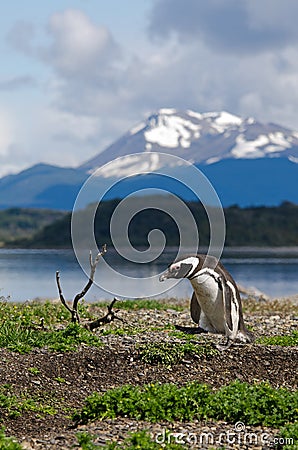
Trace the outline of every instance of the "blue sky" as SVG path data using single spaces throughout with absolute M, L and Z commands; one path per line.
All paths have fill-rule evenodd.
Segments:
M 0 84 L 0 176 L 19 171 L 41 161 L 57 165 L 76 166 L 98 153 L 151 112 L 162 107 L 190 108 L 200 112 L 219 110 L 226 110 L 245 117 L 250 116 L 265 122 L 276 122 L 298 131 L 298 3 L 293 0 L 172 0 L 78 0 L 42 2 L 38 0 L 15 1 L 11 0 L 0 7 L 0 47 L 1 61 Z

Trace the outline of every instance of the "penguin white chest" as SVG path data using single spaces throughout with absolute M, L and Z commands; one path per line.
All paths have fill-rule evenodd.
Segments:
M 218 332 L 223 332 L 225 328 L 224 319 L 223 299 L 222 295 L 222 291 L 219 286 L 219 284 L 214 277 L 206 274 L 202 274 L 191 280 L 191 283 L 195 292 L 198 301 L 203 312 L 211 326 Z

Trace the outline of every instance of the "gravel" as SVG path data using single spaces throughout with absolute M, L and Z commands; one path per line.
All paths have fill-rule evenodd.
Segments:
M 181 338 L 172 335 L 173 326 L 192 328 L 194 324 L 190 321 L 188 305 L 181 301 L 184 307 L 183 311 L 177 312 L 174 307 L 166 310 L 120 310 L 118 314 L 124 321 L 124 335 L 122 322 L 116 321 L 97 331 L 103 343 L 102 348 L 92 348 L 82 345 L 76 352 L 56 353 L 43 349 L 37 349 L 22 355 L 1 348 L 0 369 L 1 384 L 9 383 L 16 395 L 26 394 L 52 401 L 57 411 L 52 415 L 27 412 L 16 418 L 5 418 L 3 422 L 7 435 L 15 436 L 25 449 L 60 449 L 79 448 L 75 434 L 81 431 L 87 431 L 95 436 L 94 440 L 99 446 L 111 441 L 121 442 L 132 431 L 146 429 L 162 444 L 165 437 L 163 433 L 166 429 L 170 431 L 172 442 L 179 440 L 188 448 L 208 448 L 205 433 L 209 433 L 209 447 L 219 448 L 221 443 L 227 449 L 269 449 L 277 430 L 259 427 L 240 427 L 237 432 L 233 425 L 222 422 L 157 423 L 153 424 L 126 418 L 108 419 L 75 428 L 69 416 L 73 409 L 82 407 L 85 397 L 96 391 L 100 392 L 127 384 L 140 385 L 153 382 L 170 382 L 182 385 L 189 381 L 198 381 L 218 388 L 236 379 L 248 382 L 267 381 L 274 387 L 284 386 L 292 390 L 297 389 L 298 360 L 296 347 L 265 346 L 256 344 L 236 345 L 225 351 L 211 357 L 190 357 L 171 367 L 146 364 L 140 360 L 138 346 L 145 343 L 160 342 L 181 342 Z M 253 300 L 244 301 L 246 324 L 252 328 L 256 337 L 272 335 L 289 334 L 297 328 L 298 321 L 297 296 L 290 299 L 257 302 Z M 198 334 L 193 337 L 192 342 L 222 342 L 223 336 Z M 256 435 L 253 442 L 244 443 L 245 439 L 253 438 L 252 433 Z M 97 314 L 103 315 L 106 310 L 98 308 Z M 111 330 L 115 333 L 122 329 L 122 334 L 106 334 Z M 32 373 L 29 368 L 39 369 Z

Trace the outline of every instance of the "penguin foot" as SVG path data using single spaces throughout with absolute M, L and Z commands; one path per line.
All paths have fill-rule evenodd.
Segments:
M 229 349 L 233 343 L 233 341 L 231 339 L 227 338 L 227 340 L 225 344 L 215 344 L 215 348 L 220 351 L 223 351 Z

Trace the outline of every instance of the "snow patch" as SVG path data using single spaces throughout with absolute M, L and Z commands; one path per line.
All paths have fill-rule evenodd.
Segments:
M 277 145 L 267 145 L 265 148 L 265 153 L 273 153 L 283 151 L 285 150 L 285 148 Z
M 177 112 L 177 110 L 172 108 L 162 108 L 159 110 L 159 114 L 168 114 L 168 115 L 172 114 L 176 114 Z
M 202 119 L 208 119 L 215 118 L 219 116 L 219 113 L 217 112 L 209 112 L 205 113 L 202 113 Z
M 264 156 L 265 152 L 258 147 L 263 147 L 269 143 L 269 138 L 265 135 L 259 135 L 256 140 L 251 140 L 247 141 L 242 133 L 236 139 L 236 144 L 232 150 L 231 149 L 231 154 L 236 158 L 259 158 Z
M 188 110 L 186 111 L 188 115 L 199 120 L 202 120 L 203 116 L 202 114 L 191 110 Z
M 149 153 L 141 153 L 129 155 L 115 159 L 93 172 L 93 176 L 100 177 L 105 179 L 112 178 L 120 179 L 126 177 L 132 177 L 137 175 L 146 174 L 158 171 L 164 167 L 172 167 L 189 166 L 189 163 L 180 158 L 165 158 L 165 155 L 154 152 L 153 153 L 147 152 Z
M 228 129 L 231 127 L 236 126 L 241 126 L 243 123 L 243 119 L 239 118 L 241 117 L 236 116 L 224 111 L 222 111 L 215 119 L 212 124 L 212 127 L 219 133 L 223 133 Z
M 243 119 L 235 115 L 233 115 L 225 111 L 222 111 L 219 116 L 215 119 L 215 123 L 220 126 L 224 126 L 235 125 L 239 126 L 243 123 Z
M 133 135 L 137 133 L 143 129 L 144 129 L 146 125 L 145 122 L 142 122 L 138 124 L 129 131 L 130 135 Z
M 287 158 L 292 162 L 298 164 L 298 158 L 291 155 Z
M 162 147 L 175 148 L 181 144 L 185 148 L 190 146 L 193 132 L 200 130 L 200 125 L 194 123 L 190 121 L 178 116 L 173 116 L 161 115 L 157 117 L 157 122 L 149 129 L 144 132 L 144 135 L 147 142 L 158 144 Z
M 214 157 L 207 159 L 206 162 L 207 165 L 213 164 L 221 160 L 221 158 L 217 157 Z
M 151 154 L 149 159 L 147 158 L 143 158 L 142 155 L 127 155 L 126 157 L 113 160 L 113 161 L 100 168 L 99 176 L 105 178 L 118 177 L 116 178 L 124 177 L 128 177 L 137 175 L 141 173 L 146 173 L 154 171 L 160 169 L 161 165 L 159 161 L 159 155 L 155 153 Z
M 288 141 L 283 132 L 276 132 L 274 133 L 269 133 L 269 135 L 268 136 L 271 142 L 272 143 L 280 146 L 284 148 L 283 149 L 291 147 L 291 145 Z
M 189 148 L 191 144 L 191 142 L 187 140 L 182 138 L 180 141 L 180 145 L 184 148 Z

